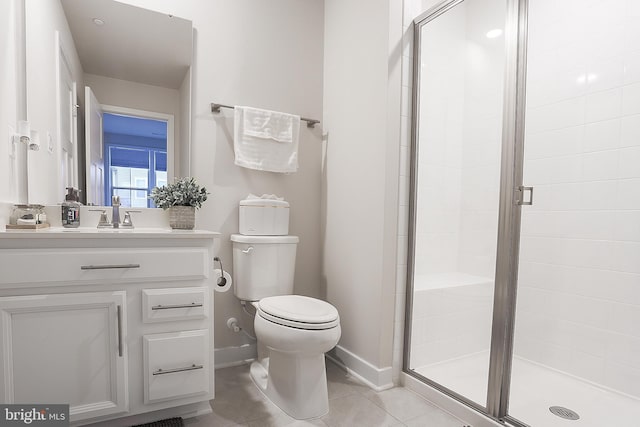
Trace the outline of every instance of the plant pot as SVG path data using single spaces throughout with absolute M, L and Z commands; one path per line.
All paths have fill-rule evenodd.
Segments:
M 195 207 L 191 206 L 173 206 L 169 208 L 169 222 L 172 229 L 181 229 L 190 230 L 194 228 L 195 224 Z

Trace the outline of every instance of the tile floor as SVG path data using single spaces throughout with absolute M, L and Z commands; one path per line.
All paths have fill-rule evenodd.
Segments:
M 251 381 L 248 365 L 216 370 L 216 397 L 212 402 L 213 413 L 205 416 L 184 420 L 187 427 L 230 427 L 234 426 L 255 427 L 269 426 L 278 427 L 284 426 L 291 427 L 316 426 L 327 427 L 374 427 L 381 426 L 440 427 L 463 427 L 465 423 L 428 402 L 416 394 L 402 387 L 395 388 L 381 392 L 375 392 L 339 368 L 331 362 L 327 360 L 327 370 L 330 412 L 322 418 L 308 421 L 299 421 L 290 417 L 265 398 Z

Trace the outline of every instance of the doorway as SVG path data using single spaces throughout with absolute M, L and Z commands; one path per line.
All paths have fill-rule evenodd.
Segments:
M 97 98 L 89 86 L 85 86 L 85 92 L 86 178 L 87 182 L 86 187 L 87 204 L 101 206 L 111 206 L 112 196 L 120 196 L 122 206 L 129 207 L 154 207 L 148 197 L 153 187 L 164 185 L 174 173 L 174 115 L 103 104 Z

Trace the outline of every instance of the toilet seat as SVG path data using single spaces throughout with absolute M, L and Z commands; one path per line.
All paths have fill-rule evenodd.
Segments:
M 283 295 L 263 298 L 257 304 L 257 311 L 260 316 L 266 320 L 280 325 L 299 329 L 312 330 L 322 330 L 334 328 L 339 325 L 339 317 L 337 309 L 327 302 L 317 299 L 304 296 L 294 295 Z

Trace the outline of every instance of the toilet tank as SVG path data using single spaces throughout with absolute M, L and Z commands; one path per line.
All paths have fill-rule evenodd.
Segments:
M 293 294 L 296 252 L 297 244 L 299 240 L 297 236 L 250 236 L 234 234 L 230 236 L 233 244 L 233 269 L 234 293 L 238 299 L 250 301 L 256 301 L 269 296 Z

